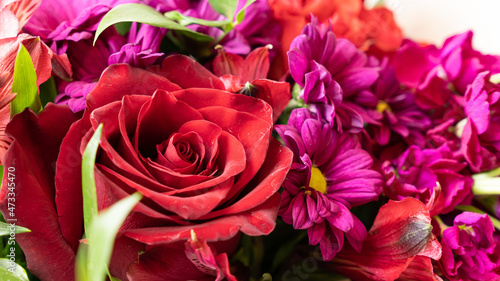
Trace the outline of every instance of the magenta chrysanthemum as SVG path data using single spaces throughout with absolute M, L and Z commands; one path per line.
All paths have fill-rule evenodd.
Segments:
M 430 201 L 434 201 L 430 207 L 431 215 L 450 212 L 459 204 L 471 199 L 472 193 L 472 187 L 473 181 L 471 177 L 459 174 L 468 164 L 454 159 L 451 151 L 445 144 L 437 149 L 421 149 L 416 146 L 411 146 L 390 164 L 387 160 L 382 166 L 383 172 L 387 180 L 384 192 L 388 197 L 394 200 L 401 200 L 407 197 L 417 198 L 427 205 Z
M 305 26 L 300 36 L 296 37 L 291 44 L 288 56 L 291 77 L 304 89 L 301 96 L 312 111 L 331 124 L 336 123 L 340 132 L 343 127 L 353 132 L 358 132 L 362 129 L 363 121 L 358 112 L 354 111 L 351 105 L 356 95 L 361 92 L 368 89 L 378 78 L 377 68 L 367 66 L 367 56 L 356 48 L 354 44 L 345 39 L 337 39 L 329 26 L 328 28 L 319 24 L 317 19 L 313 17 L 310 24 Z
M 431 121 L 422 109 L 415 103 L 415 99 L 413 93 L 406 89 L 402 88 L 400 83 L 397 78 L 393 67 L 387 64 L 387 60 L 383 60 L 380 64 L 381 69 L 379 73 L 380 76 L 372 87 L 370 92 L 366 91 L 359 95 L 362 99 L 367 106 L 360 107 L 358 111 L 362 116 L 364 121 L 368 123 L 367 130 L 379 145 L 387 145 L 393 136 L 398 135 L 408 143 L 417 145 L 423 147 L 425 143 L 425 131 L 431 126 Z
M 443 248 L 443 254 L 439 264 L 443 272 L 449 280 L 500 280 L 499 268 L 500 263 L 497 246 L 493 236 L 494 228 L 493 224 L 488 216 L 470 212 L 464 212 L 456 217 L 454 221 L 454 225 L 443 231 L 443 237 L 441 241 Z
M 26 29 L 34 35 L 39 36 L 45 43 L 49 44 L 54 52 L 67 55 L 73 70 L 72 82 L 58 81 L 59 94 L 55 101 L 59 104 L 68 104 L 73 112 L 84 110 L 86 96 L 95 86 L 104 69 L 111 64 L 124 63 L 139 67 L 146 67 L 152 65 L 164 53 L 159 53 L 160 43 L 167 30 L 143 24 L 137 30 L 137 24 L 134 23 L 127 37 L 120 35 L 114 28 L 110 28 L 103 32 L 94 44 L 93 39 L 95 31 L 102 17 L 113 7 L 120 4 L 138 2 L 137 0 L 98 0 L 64 3 L 60 0 L 48 0 L 43 2 L 26 26 Z M 53 13 L 54 7 L 61 7 L 61 13 Z
M 382 179 L 379 173 L 371 169 L 373 161 L 370 155 L 360 148 L 358 141 L 351 135 L 346 133 L 341 134 L 319 120 L 310 112 L 306 109 L 297 109 L 292 112 L 287 125 L 277 125 L 276 129 L 285 143 L 294 153 L 294 163 L 283 185 L 282 202 L 280 214 L 285 222 L 293 225 L 294 229 L 308 229 L 309 243 L 313 245 L 319 243 L 324 260 L 331 260 L 342 247 L 344 242 L 344 234 L 355 249 L 360 249 L 361 242 L 366 236 L 366 230 L 362 223 L 350 212 L 351 207 L 363 204 L 376 199 L 381 191 Z

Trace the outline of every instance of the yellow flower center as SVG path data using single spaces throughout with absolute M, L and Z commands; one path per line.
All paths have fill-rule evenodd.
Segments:
M 376 110 L 380 113 L 386 112 L 384 111 L 392 112 L 392 110 L 389 104 L 384 101 L 380 100 L 377 105 L 376 108 Z
M 328 193 L 327 192 L 327 183 L 325 178 L 319 169 L 315 167 L 312 167 L 311 172 L 311 179 L 310 177 L 309 187 L 314 189 L 324 194 Z

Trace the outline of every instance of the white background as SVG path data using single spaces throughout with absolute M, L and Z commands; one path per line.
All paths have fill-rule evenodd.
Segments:
M 473 46 L 484 53 L 495 54 L 500 55 L 500 0 L 382 0 L 384 6 L 392 10 L 399 25 L 402 29 L 406 37 L 417 41 L 431 43 L 441 46 L 444 40 L 449 36 L 466 31 L 470 29 L 474 31 Z M 379 0 L 365 0 L 367 7 L 373 6 Z

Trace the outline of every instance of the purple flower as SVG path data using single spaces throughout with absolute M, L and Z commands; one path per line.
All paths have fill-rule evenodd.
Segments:
M 125 3 L 138 2 L 137 0 L 89 0 L 75 1 L 53 0 L 44 0 L 28 22 L 25 27 L 28 33 L 38 36 L 45 42 L 53 44 L 50 47 L 58 54 L 62 54 L 66 52 L 68 41 L 78 41 L 86 39 L 91 39 L 102 17 L 114 6 Z
M 495 252 L 496 244 L 493 237 L 494 227 L 489 217 L 485 214 L 481 215 L 476 213 L 468 212 L 464 212 L 456 217 L 453 226 L 448 228 L 443 231 L 443 237 L 441 241 L 443 254 L 439 264 L 444 274 L 451 280 L 500 280 L 500 276 L 498 273 L 500 263 L 499 257 Z
M 133 66 L 144 68 L 153 64 L 165 54 L 159 52 L 161 42 L 167 31 L 166 29 L 155 27 L 149 25 L 143 24 L 137 30 L 137 24 L 133 23 L 129 32 L 127 41 L 129 42 L 122 46 L 118 52 L 116 52 L 109 56 L 108 61 L 108 65 L 119 63 L 127 63 Z
M 281 26 L 272 18 L 272 12 L 266 0 L 257 0 L 246 8 L 244 20 L 225 36 L 218 44 L 222 45 L 228 53 L 244 55 L 249 53 L 252 49 L 270 44 L 278 48 L 279 40 L 279 36 L 281 32 Z M 146 0 L 145 3 L 153 7 L 163 13 L 176 10 L 187 16 L 213 21 L 223 21 L 228 19 L 214 10 L 210 5 L 208 0 L 195 1 L 181 0 Z M 220 28 L 204 26 L 194 24 L 187 27 L 198 32 L 208 35 L 216 39 L 225 34 Z M 239 0 L 236 9 L 235 16 L 243 8 L 247 1 L 245 0 Z
M 391 138 L 392 133 L 399 135 L 409 144 L 414 144 L 422 148 L 425 144 L 425 131 L 430 128 L 431 123 L 430 119 L 420 107 L 415 102 L 414 95 L 408 90 L 402 89 L 394 70 L 385 60 L 380 64 L 381 68 L 380 75 L 378 79 L 372 87 L 371 92 L 364 92 L 365 100 L 372 100 L 371 105 L 359 110 L 364 120 L 368 123 L 367 130 L 374 138 L 379 145 L 387 145 Z M 367 104 L 367 102 L 359 101 L 359 104 Z
M 456 35 L 446 39 L 441 50 L 440 57 L 442 66 L 446 73 L 447 78 L 458 92 L 464 94 L 468 85 L 471 84 L 479 73 L 485 71 L 489 71 L 491 74 L 500 72 L 500 56 L 484 55 L 472 48 L 472 39 L 473 35 L 472 31 L 468 31 L 461 34 Z
M 471 85 L 469 85 L 465 95 L 465 112 L 467 119 L 462 135 L 462 144 L 465 158 L 473 171 L 478 172 L 489 170 L 498 167 L 500 156 L 500 85 L 490 82 L 490 76 L 488 72 L 483 72 L 478 75 Z
M 72 66 L 73 72 L 72 82 L 58 81 L 58 88 L 60 93 L 54 101 L 59 104 L 68 104 L 73 112 L 84 110 L 86 96 L 95 86 L 101 74 L 107 66 L 117 63 L 126 63 L 139 67 L 146 67 L 155 63 L 163 54 L 159 53 L 160 43 L 167 30 L 143 24 L 137 30 L 137 24 L 133 24 L 127 38 L 119 35 L 114 28 L 109 28 L 102 33 L 94 45 L 93 40 L 94 34 L 98 24 L 106 12 L 116 5 L 125 3 L 138 2 L 134 0 L 116 0 L 72 1 L 63 3 L 58 0 L 49 0 L 42 3 L 41 8 L 37 10 L 27 26 L 28 30 L 35 35 L 40 36 L 46 43 L 51 44 L 51 48 L 59 54 L 66 54 Z M 61 13 L 54 13 L 54 7 L 61 8 Z
M 366 55 L 357 49 L 355 45 L 346 39 L 337 39 L 331 29 L 319 24 L 317 19 L 313 17 L 310 24 L 306 25 L 299 36 L 292 41 L 288 55 L 291 76 L 300 86 L 306 89 L 301 96 L 314 112 L 331 124 L 336 121 L 340 132 L 345 127 L 353 132 L 358 132 L 362 129 L 363 121 L 360 116 L 353 108 L 353 102 L 357 95 L 370 87 L 378 78 L 378 69 L 367 65 Z M 319 74 L 310 74 L 315 72 Z
M 319 243 L 324 260 L 331 260 L 343 246 L 344 240 L 344 234 L 355 249 L 360 250 L 361 243 L 366 236 L 366 230 L 361 222 L 350 211 L 351 207 L 360 205 L 368 202 L 377 199 L 381 191 L 382 179 L 379 173 L 371 169 L 373 161 L 370 155 L 360 148 L 358 141 L 348 133 L 340 134 L 328 125 L 324 124 L 306 109 L 297 109 L 292 112 L 287 125 L 277 125 L 275 128 L 285 143 L 294 153 L 294 161 L 290 171 L 283 185 L 282 202 L 280 214 L 285 222 L 293 225 L 294 229 L 307 229 L 311 246 Z
M 392 164 L 387 161 L 381 166 L 387 181 L 383 192 L 389 197 L 394 200 L 399 200 L 409 197 L 417 198 L 426 204 L 431 204 L 430 211 L 432 216 L 442 213 L 446 213 L 452 211 L 455 206 L 465 201 L 469 200 L 472 195 L 471 191 L 473 182 L 471 177 L 459 173 L 466 167 L 466 163 L 460 162 L 453 158 L 451 151 L 447 146 L 444 145 L 437 149 L 421 149 L 416 146 L 411 146 L 399 157 Z

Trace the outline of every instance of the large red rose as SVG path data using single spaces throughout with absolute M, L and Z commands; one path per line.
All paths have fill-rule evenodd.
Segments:
M 225 91 L 221 80 L 189 58 L 182 56 L 166 58 L 161 69 L 148 71 L 124 65 L 112 65 L 103 73 L 97 86 L 87 97 L 87 109 L 79 120 L 65 107 L 49 105 L 37 116 L 28 110 L 14 117 L 6 131 L 15 140 L 6 156 L 6 167 L 14 167 L 18 173 L 16 195 L 18 224 L 31 229 L 31 233 L 17 235 L 18 240 L 26 255 L 29 269 L 43 280 L 72 280 L 74 257 L 82 235 L 81 159 L 86 145 L 100 123 L 104 124 L 100 148 L 97 155 L 95 173 L 99 209 L 103 209 L 137 190 L 145 196 L 125 221 L 117 239 L 110 267 L 111 274 L 123 280 L 212 280 L 230 275 L 226 253 L 230 255 L 237 245 L 240 231 L 248 235 L 265 235 L 273 230 L 280 200 L 277 192 L 291 164 L 292 153 L 272 138 L 273 115 L 271 106 L 262 100 Z M 196 257 L 208 256 L 214 261 L 214 270 L 206 270 L 207 266 L 196 265 Z M 7 214 L 7 192 L 4 188 L 0 193 L 2 213 Z

